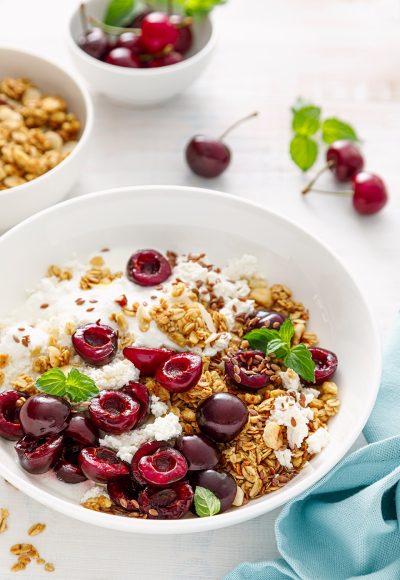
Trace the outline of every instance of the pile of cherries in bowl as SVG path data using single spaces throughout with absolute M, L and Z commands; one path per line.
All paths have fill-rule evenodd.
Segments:
M 121 28 L 115 29 L 116 34 L 109 34 L 101 27 L 101 23 L 92 27 L 87 26 L 86 30 L 78 41 L 79 47 L 91 56 L 108 64 L 118 66 L 130 68 L 160 68 L 181 62 L 192 46 L 193 38 L 191 19 L 177 14 L 168 15 L 163 13 L 148 10 L 142 14 L 138 14 L 133 20 L 130 26 L 125 29 Z

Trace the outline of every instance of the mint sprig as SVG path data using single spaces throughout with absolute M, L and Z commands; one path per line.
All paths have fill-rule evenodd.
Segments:
M 88 376 L 82 373 L 77 369 L 73 367 L 66 376 L 60 368 L 53 368 L 45 372 L 36 382 L 36 388 L 48 394 L 67 398 L 73 402 L 82 402 L 98 394 L 99 390 L 94 381 Z
M 278 330 L 264 328 L 252 330 L 243 337 L 248 341 L 250 345 L 254 349 L 264 351 L 268 355 L 274 354 L 276 358 L 282 359 L 287 368 L 291 368 L 304 379 L 309 382 L 314 382 L 315 378 L 315 364 L 311 357 L 311 353 L 304 343 L 292 346 L 291 343 L 294 333 L 294 328 L 290 318 L 287 318 Z
M 220 500 L 213 492 L 206 488 L 200 486 L 196 486 L 194 497 L 194 502 L 196 514 L 200 517 L 206 517 L 215 515 L 219 512 L 221 508 L 221 504 Z
M 123 27 L 130 23 L 132 19 L 135 10 L 136 4 L 135 0 L 110 0 L 107 6 L 103 19 L 104 24 L 111 26 L 118 27 Z
M 293 161 L 301 170 L 305 172 L 312 167 L 317 159 L 319 150 L 319 144 L 318 139 L 321 138 L 324 143 L 329 145 L 334 142 L 340 140 L 348 140 L 356 142 L 360 140 L 355 130 L 350 124 L 335 117 L 331 117 L 324 120 L 321 119 L 321 108 L 311 103 L 299 98 L 291 109 L 293 114 L 292 123 L 293 136 L 290 143 L 290 154 Z
M 217 6 L 225 3 L 227 0 L 177 0 L 177 3 L 181 5 L 186 15 L 192 17 L 196 19 L 205 17 Z

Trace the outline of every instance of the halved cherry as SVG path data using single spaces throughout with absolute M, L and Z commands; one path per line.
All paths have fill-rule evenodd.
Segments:
M 202 372 L 202 359 L 200 355 L 189 353 L 179 353 L 173 355 L 157 368 L 155 377 L 158 382 L 171 392 L 183 392 L 187 391 L 197 384 L 200 379 Z
M 166 349 L 156 348 L 148 348 L 131 346 L 123 348 L 123 356 L 133 363 L 143 377 L 153 376 L 159 366 L 174 354 L 174 351 Z
M 97 483 L 106 483 L 111 480 L 116 479 L 129 474 L 129 467 L 123 461 L 119 459 L 114 451 L 103 447 L 89 447 L 84 449 L 80 452 L 79 459 L 79 465 L 82 471 L 87 478 Z
M 136 427 L 140 426 L 145 420 L 150 410 L 150 397 L 149 392 L 146 386 L 140 383 L 131 381 L 128 384 L 121 388 L 121 391 L 129 396 L 139 405 L 139 409 Z
M 151 455 L 145 455 L 137 462 L 137 469 L 141 477 L 145 482 L 154 486 L 158 486 L 162 487 L 183 479 L 188 471 L 188 466 L 185 457 L 178 451 L 171 447 L 167 447 L 156 451 Z
M 20 464 L 26 471 L 32 474 L 39 474 L 46 473 L 57 461 L 60 456 L 63 449 L 63 435 L 56 435 L 46 438 L 36 438 L 26 435 L 15 444 L 15 447 Z
M 143 512 L 148 514 L 150 519 L 177 519 L 181 518 L 189 511 L 193 498 L 193 489 L 187 482 L 178 482 L 162 489 L 156 487 L 148 486 L 140 493 L 138 498 L 140 507 Z
M 23 435 L 23 431 L 19 416 L 20 416 L 20 410 L 25 401 L 25 397 L 19 392 L 10 390 L 0 393 L 0 436 L 6 439 L 13 441 L 20 439 Z
M 88 411 L 92 422 L 100 429 L 107 433 L 120 434 L 133 428 L 137 424 L 140 414 L 140 404 L 129 395 L 121 391 L 109 390 L 102 390 L 98 396 L 92 399 L 89 404 Z
M 262 362 L 265 358 L 265 354 L 263 352 L 255 350 L 238 350 L 231 355 L 229 359 L 225 363 L 225 370 L 229 376 L 238 386 L 254 390 L 257 390 L 264 387 L 270 383 L 270 376 L 263 371 L 265 366 Z
M 75 350 L 82 359 L 89 364 L 95 366 L 101 366 L 109 363 L 113 360 L 117 353 L 118 347 L 118 334 L 114 329 L 107 325 L 100 324 L 100 320 L 95 323 L 90 323 L 78 328 L 72 336 L 72 342 Z
M 156 286 L 168 279 L 171 274 L 171 267 L 167 259 L 161 254 L 155 250 L 147 249 L 145 250 L 141 250 L 132 255 L 129 260 L 127 266 L 127 277 L 133 282 L 142 286 Z
M 311 353 L 312 358 L 315 364 L 315 383 L 320 383 L 329 379 L 333 376 L 336 371 L 338 364 L 338 359 L 335 353 L 326 349 L 321 348 L 317 347 L 310 347 L 309 349 Z
M 130 475 L 128 475 L 112 481 L 107 482 L 107 490 L 112 501 L 127 511 L 136 511 L 140 508 L 137 500 L 140 488 Z
M 132 459 L 131 464 L 132 473 L 136 481 L 141 485 L 145 485 L 148 483 L 142 476 L 138 466 L 139 462 L 142 458 L 147 456 L 151 456 L 159 450 L 160 450 L 172 447 L 165 441 L 154 441 L 152 442 L 148 442 L 144 444 L 137 450 Z

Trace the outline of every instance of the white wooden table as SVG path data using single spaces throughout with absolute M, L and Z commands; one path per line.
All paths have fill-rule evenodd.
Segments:
M 343 258 L 364 290 L 377 317 L 381 334 L 385 337 L 398 308 L 400 281 L 400 174 L 399 169 L 400 131 L 400 4 L 397 0 L 245 0 L 229 0 L 228 5 L 215 12 L 220 31 L 220 42 L 213 62 L 202 78 L 185 94 L 156 109 L 137 111 L 111 103 L 94 95 L 96 120 L 90 157 L 73 196 L 104 188 L 134 184 L 179 184 L 209 186 L 259 202 L 294 219 L 325 241 Z M 48 524 L 46 533 L 34 539 L 37 547 L 57 567 L 52 577 L 62 580 L 154 579 L 219 579 L 240 561 L 277 557 L 273 528 L 278 511 L 238 526 L 211 533 L 176 537 L 141 537 L 95 528 L 62 516 L 43 507 L 6 484 L 0 483 L 0 505 L 10 509 L 9 532 L 0 535 L 0 578 L 5 579 L 16 577 L 8 570 L 14 559 L 7 553 L 10 544 L 27 540 L 26 529 L 39 520 Z M 371 218 L 361 218 L 352 211 L 348 200 L 314 196 L 304 200 L 299 194 L 303 179 L 288 158 L 289 126 L 289 106 L 300 93 L 322 105 L 326 114 L 340 116 L 352 122 L 365 140 L 364 148 L 369 168 L 384 176 L 391 193 L 391 202 L 384 212 Z M 52 58 L 70 69 L 64 34 L 68 15 L 78 0 L 0 0 L 0 43 L 26 48 Z M 259 110 L 262 116 L 241 128 L 228 139 L 234 151 L 234 161 L 224 176 L 211 182 L 190 175 L 183 161 L 183 148 L 187 139 L 199 130 L 217 135 L 233 121 L 254 110 Z M 32 579 L 49 577 L 34 564 L 23 573 Z

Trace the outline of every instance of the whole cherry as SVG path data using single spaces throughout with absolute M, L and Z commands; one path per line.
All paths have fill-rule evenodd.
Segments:
M 333 172 L 337 180 L 341 182 L 346 182 L 350 180 L 359 172 L 364 168 L 364 159 L 359 148 L 354 142 L 346 140 L 339 140 L 332 143 L 327 150 L 326 157 L 327 163 L 314 177 L 302 191 L 303 195 L 313 190 L 314 185 L 321 175 L 329 169 Z
M 142 31 L 141 38 L 142 44 L 146 51 L 151 54 L 159 53 L 168 45 L 173 45 L 177 42 L 179 35 L 177 27 L 171 22 L 166 14 L 159 12 L 152 12 L 145 16 L 142 22 Z
M 386 204 L 388 200 L 388 195 L 386 186 L 382 179 L 378 176 L 370 172 L 362 171 L 353 177 L 352 184 L 352 190 L 334 191 L 329 191 L 312 188 L 308 190 L 317 193 L 347 196 L 352 196 L 353 207 L 360 215 L 370 215 L 379 212 Z
M 197 135 L 192 138 L 187 145 L 185 153 L 187 163 L 192 171 L 196 174 L 202 177 L 211 178 L 219 176 L 226 170 L 230 163 L 231 157 L 231 151 L 224 141 L 225 137 L 235 128 L 240 124 L 258 115 L 258 113 L 254 112 L 233 124 L 218 138 L 209 138 L 203 135 Z
M 386 205 L 388 198 L 387 190 L 384 182 L 378 175 L 363 171 L 357 174 L 353 179 L 353 205 L 355 210 L 359 213 L 365 215 L 377 213 Z
M 111 64 L 111 65 L 129 68 L 140 68 L 141 64 L 140 59 L 128 48 L 124 46 L 118 46 L 110 50 L 104 60 L 107 64 Z

